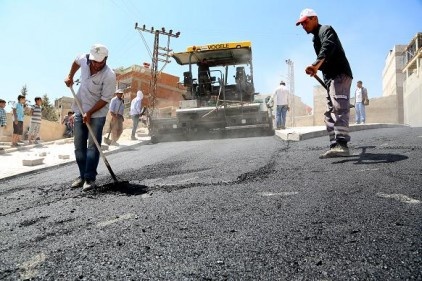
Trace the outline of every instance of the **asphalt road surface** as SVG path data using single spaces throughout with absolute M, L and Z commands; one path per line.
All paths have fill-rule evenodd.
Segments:
M 124 182 L 114 185 L 104 164 L 100 162 L 98 182 L 102 187 L 99 191 L 85 193 L 69 187 L 77 173 L 76 163 L 2 181 L 0 187 L 0 280 L 372 280 L 422 280 L 421 230 L 422 226 L 422 128 L 403 127 L 352 132 L 352 157 L 332 159 L 317 159 L 327 148 L 328 138 L 324 137 L 298 142 L 285 142 L 276 137 L 267 137 L 162 143 L 137 147 L 107 156 L 116 175 Z

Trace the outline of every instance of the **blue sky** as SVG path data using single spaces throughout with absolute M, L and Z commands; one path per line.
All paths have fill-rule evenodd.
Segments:
M 187 46 L 232 41 L 251 41 L 253 49 L 255 89 L 261 93 L 271 93 L 281 80 L 285 80 L 287 75 L 286 59 L 293 60 L 295 69 L 295 92 L 306 104 L 313 105 L 313 86 L 317 85 L 317 81 L 305 75 L 304 68 L 316 59 L 312 44 L 312 36 L 305 33 L 303 28 L 294 26 L 302 8 L 313 8 L 318 14 L 320 23 L 332 25 L 338 33 L 352 68 L 354 76 L 353 88 L 358 80 L 362 80 L 371 97 L 382 96 L 382 72 L 388 52 L 397 44 L 408 44 L 415 34 L 422 31 L 420 16 L 422 12 L 422 0 L 372 0 L 368 1 L 310 0 L 263 0 L 259 1 L 219 0 L 210 1 L 186 0 L 181 1 L 159 0 L 150 1 L 140 0 L 36 0 L 0 0 L 0 24 L 1 28 L 0 77 L 2 83 L 0 98 L 15 101 L 23 85 L 27 86 L 29 100 L 47 93 L 51 101 L 62 96 L 72 96 L 63 81 L 76 55 L 88 51 L 93 43 L 102 43 L 108 46 L 110 52 L 108 63 L 113 69 L 151 61 L 140 35 L 134 28 L 136 22 L 157 28 L 163 27 L 181 32 L 181 37 L 171 40 L 171 48 L 176 52 L 184 51 Z M 185 69 L 172 61 L 163 71 L 181 77 Z M 147 33 L 145 37 L 152 49 L 153 36 Z

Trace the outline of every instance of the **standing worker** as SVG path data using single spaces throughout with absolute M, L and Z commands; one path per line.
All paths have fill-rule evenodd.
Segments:
M 100 44 L 96 44 L 92 46 L 89 54 L 83 54 L 77 57 L 72 64 L 70 71 L 64 82 L 70 88 L 74 83 L 73 78 L 76 72 L 81 68 L 81 74 L 80 79 L 81 83 L 76 96 L 79 100 L 81 104 L 83 112 L 81 113 L 75 101 L 72 106 L 74 114 L 74 135 L 75 155 L 80 175 L 77 180 L 72 183 L 72 188 L 83 187 L 83 191 L 87 191 L 96 187 L 95 181 L 97 174 L 97 168 L 99 161 L 100 153 L 90 135 L 86 123 L 90 125 L 97 141 L 101 146 L 102 133 L 108 111 L 108 104 L 114 95 L 116 84 L 116 76 L 112 69 L 107 66 L 108 50 L 106 46 Z
M 355 116 L 356 124 L 361 124 L 359 123 L 365 124 L 366 119 L 365 106 L 368 102 L 368 96 L 367 89 L 362 86 L 362 81 L 358 81 L 357 84 L 357 88 L 355 91 Z
M 278 130 L 281 129 L 285 129 L 286 118 L 286 114 L 289 109 L 289 97 L 290 93 L 286 86 L 284 81 L 280 81 L 280 85 L 275 91 L 275 92 L 272 97 L 272 102 L 276 101 L 275 106 L 276 104 L 276 126 Z
M 124 116 L 123 118 L 124 110 L 124 102 L 123 97 L 122 99 L 124 93 L 123 90 L 119 89 L 115 92 L 116 96 L 115 97 L 111 99 L 110 105 L 110 109 L 109 110 L 112 117 L 111 121 L 110 122 L 111 130 L 111 134 L 112 140 L 111 145 L 117 146 L 119 145 L 117 142 L 121 135 L 123 131 L 123 126 Z
M 347 144 L 350 140 L 349 129 L 350 103 L 350 90 L 353 77 L 352 72 L 341 43 L 335 31 L 331 26 L 319 24 L 318 17 L 315 11 L 311 9 L 303 9 L 295 26 L 301 25 L 306 32 L 314 34 L 313 43 L 317 59 L 313 64 L 306 67 L 305 72 L 312 77 L 316 75 L 318 70 L 322 71 L 324 80 L 327 90 L 327 111 L 324 113 L 326 128 L 328 132 L 330 141 L 330 149 L 325 153 L 320 156 L 320 158 L 328 158 L 348 156 L 350 155 L 349 149 Z
M 143 94 L 141 90 L 138 90 L 137 93 L 137 97 L 135 98 L 131 101 L 130 114 L 132 118 L 133 124 L 133 126 L 131 134 L 131 140 L 137 140 L 137 138 L 135 136 L 139 121 L 142 111 L 142 104 Z

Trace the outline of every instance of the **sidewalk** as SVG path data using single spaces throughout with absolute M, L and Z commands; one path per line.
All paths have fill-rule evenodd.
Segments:
M 33 145 L 26 145 L 16 148 L 1 146 L 5 149 L 0 150 L 0 179 L 8 178 L 55 166 L 63 165 L 75 161 L 73 137 L 65 139 Z M 118 142 L 120 146 L 109 146 L 103 143 L 102 144 L 103 151 L 105 155 L 121 150 L 127 149 L 133 146 L 144 144 L 149 142 L 150 138 L 145 134 L 138 132 L 138 140 L 130 140 L 131 129 L 126 129 L 123 132 Z
M 52 142 L 48 142 L 37 145 L 27 145 L 17 148 L 12 148 L 8 147 L 0 151 L 0 179 L 10 178 L 19 175 L 24 174 L 54 166 L 58 166 L 75 161 L 73 138 L 69 138 Z M 299 141 L 317 137 L 326 136 L 327 134 L 325 126 L 314 126 L 312 127 L 301 127 L 289 128 L 282 130 L 276 130 L 275 135 L 284 140 L 295 141 Z M 149 143 L 150 139 L 145 133 L 138 133 L 138 140 L 130 140 L 131 129 L 125 129 L 118 142 L 121 146 L 108 146 L 103 144 L 103 151 L 105 155 L 121 150 L 127 149 L 133 146 Z M 350 132 L 370 129 L 399 127 L 405 125 L 393 124 L 367 124 L 363 125 L 350 125 Z M 28 162 L 32 161 L 34 165 L 38 161 L 42 162 L 41 164 L 29 166 L 22 165 L 24 160 Z

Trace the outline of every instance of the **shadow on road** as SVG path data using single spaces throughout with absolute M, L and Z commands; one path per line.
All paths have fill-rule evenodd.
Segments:
M 371 148 L 375 148 L 375 146 L 364 146 L 360 147 L 357 147 L 357 149 L 362 149 L 362 152 L 358 155 L 352 155 L 339 161 L 333 162 L 333 164 L 339 164 L 349 162 L 356 162 L 353 164 L 374 164 L 391 163 L 400 161 L 408 159 L 408 157 L 403 155 L 398 154 L 386 153 L 369 153 L 368 154 L 367 149 Z

